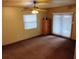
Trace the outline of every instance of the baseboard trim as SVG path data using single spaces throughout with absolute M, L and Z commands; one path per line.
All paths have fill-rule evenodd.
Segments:
M 45 34 L 41 34 L 27 39 L 26 39 L 16 42 L 10 44 L 2 45 L 2 47 L 13 45 L 21 42 L 27 40 L 31 40 L 29 39 L 35 38 L 40 36 L 44 36 L 51 35 L 63 38 L 68 39 L 76 43 L 76 40 L 74 40 L 70 38 L 68 38 L 61 36 L 54 34 L 49 34 L 43 35 Z
M 44 36 L 41 34 L 27 39 L 24 39 L 20 41 L 15 42 L 10 44 L 2 45 L 2 47 L 13 45 L 17 43 L 19 43 L 26 40 L 31 40 L 29 39 L 35 38 L 40 36 Z
M 51 34 L 51 35 L 63 38 L 68 39 L 75 41 L 77 40 L 73 39 L 62 36 L 54 34 Z

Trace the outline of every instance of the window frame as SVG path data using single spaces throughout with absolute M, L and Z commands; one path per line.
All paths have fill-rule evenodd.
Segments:
M 72 23 L 71 23 L 71 34 L 70 34 L 70 37 L 67 37 L 67 38 L 70 38 L 72 35 L 73 14 L 74 14 L 74 12 L 55 12 L 55 13 L 52 13 L 52 15 L 54 17 L 54 15 L 58 14 L 57 15 L 72 15 Z M 51 28 L 51 32 L 56 35 L 58 35 L 58 34 L 53 33 L 53 28 Z M 51 23 L 53 22 L 53 18 Z M 59 35 L 59 36 L 62 36 L 62 35 Z M 66 36 L 63 36 L 63 37 L 66 37 Z M 52 26 L 52 27 L 54 27 Z M 52 24 L 53 25 L 53 24 Z
M 24 14 L 23 17 L 23 26 L 24 30 L 29 30 L 36 29 L 38 27 L 37 18 L 37 14 Z M 25 28 L 24 16 L 25 15 L 35 15 L 36 17 L 36 22 L 35 20 L 36 24 L 36 27 L 32 28 Z M 27 21 L 27 23 L 28 23 L 28 22 Z

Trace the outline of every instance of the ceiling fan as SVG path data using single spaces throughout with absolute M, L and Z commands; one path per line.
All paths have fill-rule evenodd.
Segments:
M 39 1 L 34 0 L 33 3 L 33 7 L 29 8 L 23 8 L 26 9 L 30 11 L 32 11 L 33 14 L 36 14 L 40 12 L 38 11 L 48 11 L 45 9 L 40 8 L 36 5 L 39 3 L 48 3 L 48 0 L 46 1 L 41 1 L 43 0 Z

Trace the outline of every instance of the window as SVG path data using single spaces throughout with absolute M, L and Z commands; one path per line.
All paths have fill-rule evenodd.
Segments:
M 66 37 L 70 37 L 71 36 L 71 32 L 72 22 L 72 14 L 68 13 L 62 13 L 64 14 L 59 13 L 61 14 L 53 14 L 53 23 L 52 21 L 53 25 L 52 28 L 52 33 Z
M 32 29 L 37 28 L 37 16 L 34 14 L 30 15 L 23 15 L 24 21 L 24 29 Z

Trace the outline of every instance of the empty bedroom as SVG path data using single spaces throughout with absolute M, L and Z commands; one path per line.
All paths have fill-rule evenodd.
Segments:
M 76 0 L 2 0 L 2 59 L 75 59 L 75 52 L 76 46 L 75 48 L 76 42 Z

